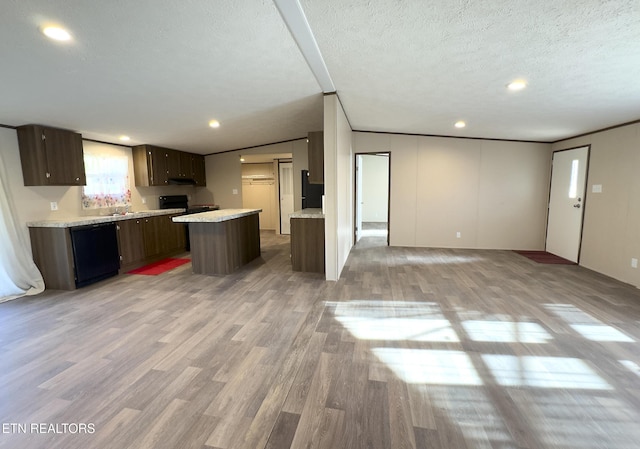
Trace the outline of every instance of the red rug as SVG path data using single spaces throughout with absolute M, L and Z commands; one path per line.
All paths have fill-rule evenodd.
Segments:
M 576 263 L 545 251 L 513 251 L 538 263 L 547 264 L 557 264 L 576 265 Z
M 191 259 L 183 258 L 169 258 L 129 271 L 128 274 L 154 275 L 158 275 L 173 269 L 187 263 L 191 262 Z

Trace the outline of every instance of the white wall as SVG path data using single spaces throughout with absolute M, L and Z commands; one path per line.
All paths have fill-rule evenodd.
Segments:
M 628 283 L 640 288 L 640 269 L 631 267 L 631 258 L 640 259 L 640 123 L 629 125 L 553 144 L 553 151 L 591 145 L 585 202 L 583 234 L 579 264 L 583 266 Z M 602 193 L 592 193 L 593 185 L 602 185 Z
M 354 152 L 390 151 L 391 177 L 390 245 L 395 246 L 440 247 L 544 250 L 549 182 L 551 145 L 544 144 L 400 135 L 354 132 Z M 460 238 L 455 237 L 457 232 L 462 233 Z
M 389 167 L 389 158 L 386 156 L 370 155 L 362 155 L 362 163 L 360 168 L 362 172 L 362 222 L 386 222 L 388 218 Z
M 325 240 L 326 280 L 338 280 L 353 245 L 353 166 L 352 131 L 337 96 L 333 94 L 324 96 L 324 163 L 325 185 Z

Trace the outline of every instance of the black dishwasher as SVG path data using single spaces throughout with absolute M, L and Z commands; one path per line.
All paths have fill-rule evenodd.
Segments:
M 119 264 L 119 255 L 115 223 L 100 224 L 74 227 L 70 229 L 74 260 L 75 279 L 77 287 L 82 287 L 98 281 L 118 274 Z

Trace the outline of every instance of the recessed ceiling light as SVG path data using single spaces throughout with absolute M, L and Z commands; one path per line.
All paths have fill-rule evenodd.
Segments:
M 66 30 L 60 27 L 54 26 L 47 26 L 42 29 L 42 33 L 49 38 L 54 40 L 61 41 L 70 41 L 71 37 L 70 33 Z
M 118 138 L 122 141 L 129 141 L 130 139 L 130 137 L 125 135 L 123 135 Z
M 458 121 L 453 125 L 457 128 L 464 128 L 466 125 L 467 124 L 463 121 Z
M 522 80 L 515 80 L 513 81 L 507 85 L 508 90 L 516 91 L 524 89 L 527 85 L 526 81 Z
M 209 126 L 213 128 L 217 128 L 221 125 L 220 124 L 217 120 L 212 120 L 209 122 Z

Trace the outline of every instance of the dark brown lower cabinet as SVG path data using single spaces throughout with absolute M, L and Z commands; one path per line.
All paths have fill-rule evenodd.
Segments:
M 291 259 L 293 271 L 325 273 L 325 233 L 324 218 L 292 218 L 290 221 Z
M 171 218 L 177 216 L 178 214 L 171 215 L 158 217 L 156 217 L 162 219 L 157 222 L 158 232 L 161 237 L 161 251 L 164 253 L 180 251 L 180 250 L 184 251 L 186 246 L 186 232 L 184 223 L 174 223 Z
M 43 277 L 46 288 L 60 290 L 74 290 L 76 287 L 75 283 L 73 253 L 69 228 L 60 228 L 45 227 L 41 228 L 29 228 L 30 237 L 34 261 L 38 267 Z
M 134 266 L 145 260 L 145 249 L 143 235 L 143 219 L 133 219 L 131 220 L 124 220 L 117 223 L 118 236 L 120 252 L 121 269 Z
M 144 250 L 145 258 L 154 258 L 162 253 L 161 228 L 162 222 L 161 217 L 153 216 L 151 217 L 143 218 L 143 232 Z
M 170 220 L 175 215 L 162 215 L 143 218 L 120 220 L 116 222 L 121 273 L 125 272 L 156 261 L 185 252 L 185 227 L 183 223 L 174 223 Z M 46 288 L 50 289 L 75 290 L 74 258 L 69 228 L 40 227 L 29 227 L 34 260 L 43 275 Z

